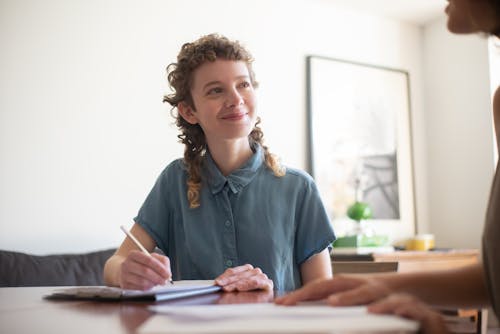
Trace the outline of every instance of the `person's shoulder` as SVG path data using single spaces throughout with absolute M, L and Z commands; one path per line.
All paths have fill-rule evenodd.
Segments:
M 171 176 L 178 176 L 182 174 L 186 171 L 186 166 L 183 159 L 179 158 L 174 160 L 167 164 L 167 165 L 163 170 L 160 175 L 160 178 L 170 177 Z
M 183 158 L 179 158 L 172 161 L 168 164 L 166 168 L 172 168 L 185 170 L 186 169 L 186 165 Z
M 287 166 L 286 169 L 286 175 L 290 175 L 291 177 L 304 178 L 302 179 L 312 180 L 312 176 L 307 172 L 301 169 L 290 167 Z
M 311 175 L 307 172 L 301 169 L 286 166 L 285 169 L 286 173 L 283 177 L 287 179 L 292 180 L 296 182 L 300 182 L 308 184 L 314 183 L 314 180 Z

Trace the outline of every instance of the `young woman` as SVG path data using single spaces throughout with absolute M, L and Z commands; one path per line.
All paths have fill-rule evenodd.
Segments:
M 173 92 L 163 98 L 177 110 L 176 123 L 180 130 L 179 140 L 185 145 L 184 158 L 171 162 L 161 174 L 139 212 L 131 231 L 150 252 L 157 246 L 165 255 L 155 254 L 151 257 L 138 251 L 130 240 L 125 239 L 115 255 L 108 260 L 104 269 L 106 283 L 132 289 L 147 289 L 168 279 L 213 279 L 227 291 L 261 289 L 293 290 L 315 279 L 332 277 L 328 247 L 335 238 L 314 182 L 310 176 L 298 170 L 283 167 L 263 143 L 263 137 L 256 111 L 256 82 L 250 53 L 238 43 L 218 35 L 209 35 L 183 45 L 175 63 L 168 65 L 168 79 Z
M 478 307 L 491 305 L 500 319 L 500 173 L 498 165 L 492 187 L 483 235 L 483 263 L 451 271 L 410 274 L 394 274 L 360 277 L 339 276 L 333 279 L 314 283 L 276 301 L 281 304 L 292 304 L 304 300 L 328 298 L 329 303 L 333 305 L 344 305 L 363 304 L 375 302 L 370 308 L 373 312 L 401 314 L 421 321 L 425 333 L 444 333 L 441 317 L 405 293 L 409 293 L 435 305 L 449 306 Z M 448 29 L 453 33 L 475 33 L 480 32 L 500 37 L 500 0 L 450 0 L 445 10 L 448 16 Z M 497 145 L 500 149 L 500 86 L 496 91 L 493 102 L 494 121 L 496 132 Z M 395 292 L 404 294 L 391 295 Z

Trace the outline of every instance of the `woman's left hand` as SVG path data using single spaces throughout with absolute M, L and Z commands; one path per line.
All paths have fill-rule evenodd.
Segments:
M 272 290 L 274 285 L 272 280 L 269 279 L 265 273 L 264 274 L 260 268 L 255 268 L 249 264 L 245 264 L 245 265 L 227 269 L 225 272 L 215 279 L 215 283 L 223 288 L 224 291 L 247 291 L 260 289 L 263 290 Z

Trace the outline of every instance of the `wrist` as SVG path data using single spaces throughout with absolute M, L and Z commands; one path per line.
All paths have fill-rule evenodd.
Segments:
M 104 269 L 103 276 L 105 284 L 109 286 L 121 286 L 121 264 L 125 259 L 114 254 L 105 264 Z

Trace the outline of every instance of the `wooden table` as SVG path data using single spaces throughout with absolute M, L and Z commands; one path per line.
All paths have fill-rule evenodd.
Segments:
M 90 333 L 95 334 L 102 333 L 111 334 L 136 333 L 139 326 L 154 314 L 146 308 L 153 302 L 107 302 L 85 301 L 53 301 L 45 300 L 41 297 L 50 293 L 55 287 L 24 287 L 20 288 L 0 288 L 0 334 L 24 334 L 28 333 L 41 334 L 56 334 L 60 333 L 71 334 Z M 274 292 L 256 291 L 255 292 L 219 293 L 183 299 L 175 301 L 165 302 L 171 304 L 226 304 L 271 302 L 274 297 Z

